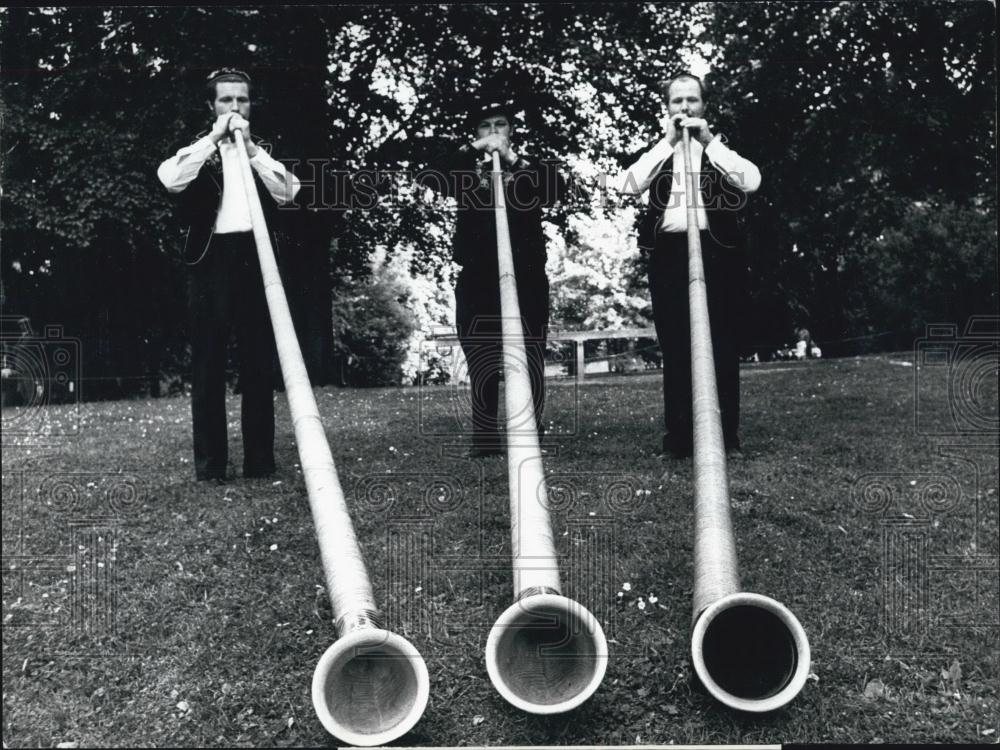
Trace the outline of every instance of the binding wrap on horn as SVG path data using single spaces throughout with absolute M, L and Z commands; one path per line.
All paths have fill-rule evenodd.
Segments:
M 747 712 L 767 712 L 784 706 L 800 692 L 809 674 L 810 650 L 807 635 L 796 617 L 781 603 L 760 594 L 740 592 L 735 541 L 731 522 L 727 465 L 716 379 L 697 212 L 699 191 L 698 177 L 691 162 L 689 129 L 682 127 L 689 256 L 689 295 L 691 339 L 695 545 L 693 611 L 691 654 L 696 675 L 709 694 L 727 706 Z
M 297 447 L 321 555 L 325 579 L 339 638 L 321 657 L 312 676 L 312 699 L 317 715 L 327 732 L 352 745 L 375 746 L 395 740 L 411 729 L 423 714 L 430 690 L 427 668 L 417 649 L 405 639 L 383 628 L 358 542 L 315 401 L 290 314 L 241 133 L 237 130 L 235 136 L 268 307 L 295 432 Z
M 489 634 L 486 646 L 486 663 L 490 679 L 501 696 L 517 708 L 536 714 L 554 714 L 571 710 L 587 700 L 600 685 L 607 667 L 607 642 L 599 622 L 584 606 L 562 595 L 559 581 L 558 564 L 548 511 L 547 496 L 533 403 L 513 264 L 499 154 L 494 151 L 492 180 L 495 202 L 504 366 L 508 475 L 510 502 L 515 602 L 500 615 Z

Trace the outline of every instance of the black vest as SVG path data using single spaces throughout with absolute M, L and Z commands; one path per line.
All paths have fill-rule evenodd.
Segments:
M 220 157 L 217 150 L 203 165 L 196 178 L 179 193 L 171 194 L 179 220 L 188 228 L 182 256 L 186 265 L 194 265 L 201 261 L 207 253 L 214 233 L 214 226 L 221 203 L 223 187 L 223 177 Z M 274 251 L 277 256 L 278 244 L 275 229 L 277 217 L 277 204 L 256 172 L 251 169 L 263 209 Z M 258 148 L 268 147 L 263 141 L 253 138 Z
M 741 249 L 744 244 L 746 232 L 745 209 L 748 195 L 729 183 L 722 171 L 704 157 L 703 152 L 698 174 L 700 185 L 700 191 L 708 222 L 708 231 L 720 246 Z M 662 164 L 649 186 L 649 202 L 639 222 L 638 243 L 640 249 L 649 252 L 655 246 L 656 234 L 662 221 L 665 208 L 672 203 L 671 192 L 685 190 L 685 185 L 675 185 L 673 181 L 673 155 Z

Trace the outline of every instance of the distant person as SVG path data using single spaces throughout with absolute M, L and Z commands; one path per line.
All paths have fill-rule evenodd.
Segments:
M 250 134 L 251 84 L 248 74 L 231 68 L 214 71 L 207 79 L 207 105 L 212 117 L 212 127 L 159 166 L 157 176 L 174 199 L 179 220 L 188 230 L 184 253 L 185 262 L 189 267 L 189 306 L 191 318 L 192 410 L 195 473 L 198 480 L 225 480 L 228 458 L 225 370 L 230 329 L 235 328 L 239 365 L 244 477 L 265 477 L 275 473 L 274 440 L 273 365 L 275 346 L 252 230 L 249 206 L 244 190 L 234 130 L 240 129 L 269 229 L 273 228 L 276 206 L 291 202 L 300 188 L 299 181 L 267 152 L 265 143 Z
M 649 286 L 657 335 L 664 358 L 663 377 L 665 428 L 663 451 L 682 458 L 693 453 L 692 398 L 688 282 L 687 209 L 683 173 L 682 128 L 690 129 L 692 162 L 700 177 L 698 217 L 706 281 L 712 341 L 726 450 L 739 449 L 739 329 L 745 314 L 748 281 L 744 231 L 740 219 L 748 194 L 755 192 L 762 182 L 759 168 L 730 148 L 720 135 L 713 133 L 706 118 L 705 89 L 700 78 L 685 72 L 665 82 L 661 88 L 667 103 L 667 117 L 661 122 L 665 135 L 620 176 L 619 188 L 623 193 L 640 195 L 648 190 L 649 201 L 640 225 L 638 244 L 648 255 Z
M 820 349 L 814 342 L 807 328 L 802 327 L 796 331 L 797 342 L 794 355 L 796 359 L 815 358 L 819 358 L 823 355 Z
M 549 283 L 545 272 L 546 252 L 541 209 L 554 203 L 565 191 L 565 182 L 553 165 L 543 163 L 538 157 L 516 150 L 513 142 L 515 105 L 511 100 L 486 99 L 473 103 L 468 112 L 472 140 L 457 147 L 441 162 L 424 184 L 457 199 L 458 211 L 452 258 L 461 268 L 455 287 L 457 333 L 466 358 L 471 388 L 473 435 L 469 456 L 475 458 L 501 454 L 502 426 L 498 419 L 500 378 L 503 366 L 495 206 L 492 184 L 492 153 L 500 154 L 514 267 L 536 422 L 541 430 L 544 401 L 544 358 L 549 312 Z
M 810 340 L 809 329 L 801 328 L 796 331 L 797 342 L 794 351 L 794 357 L 797 359 L 804 359 L 808 356 Z

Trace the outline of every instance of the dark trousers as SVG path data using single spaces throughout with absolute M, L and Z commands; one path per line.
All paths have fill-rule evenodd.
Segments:
M 244 476 L 263 475 L 274 471 L 274 438 L 273 365 L 275 345 L 252 233 L 214 235 L 203 260 L 190 268 L 189 293 L 192 334 L 192 408 L 195 468 L 198 479 L 224 478 L 228 461 L 227 415 L 225 406 L 227 346 L 231 330 L 235 327 L 239 367 L 239 382 L 242 395 L 241 416 L 244 456 Z
M 466 358 L 470 382 L 473 425 L 473 445 L 477 447 L 499 447 L 501 440 L 502 426 L 498 419 L 499 384 L 503 365 L 499 284 L 496 274 L 477 274 L 463 268 L 456 283 L 456 320 L 459 338 Z M 549 286 L 544 271 L 526 272 L 520 269 L 517 274 L 518 294 L 527 359 L 523 365 L 527 370 L 531 384 L 535 419 L 540 431 L 544 402 L 544 358 L 549 310 Z M 514 414 L 513 425 L 519 431 L 527 428 Z
M 663 380 L 665 428 L 664 449 L 684 454 L 690 454 L 693 441 L 690 324 L 688 290 L 688 254 L 686 233 L 659 233 L 649 260 L 649 285 L 656 330 L 663 357 Z M 746 306 L 747 283 L 746 260 L 740 248 L 722 247 L 705 231 L 701 231 L 701 239 L 715 368 L 726 448 L 738 448 L 740 327 Z

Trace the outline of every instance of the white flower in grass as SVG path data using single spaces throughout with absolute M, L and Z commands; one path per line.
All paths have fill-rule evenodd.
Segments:
M 627 592 L 631 591 L 632 587 L 630 582 L 626 582 L 622 584 L 622 590 Z

